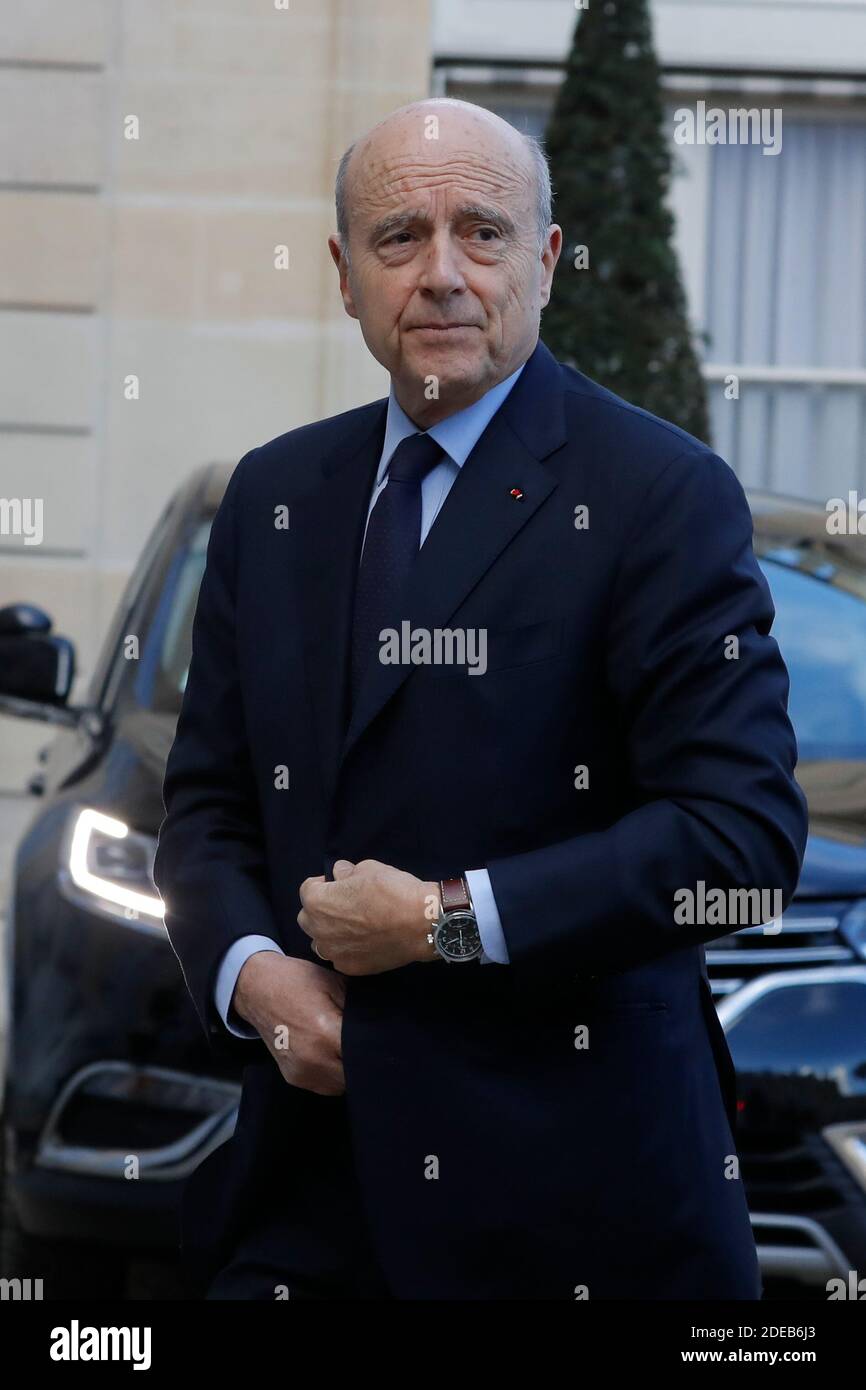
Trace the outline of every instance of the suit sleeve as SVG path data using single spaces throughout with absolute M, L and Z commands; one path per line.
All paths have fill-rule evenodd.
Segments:
M 793 896 L 802 864 L 808 825 L 805 797 L 795 780 L 796 740 L 787 712 L 789 677 L 771 629 L 775 613 L 769 588 L 753 554 L 751 517 L 743 488 L 727 463 L 708 452 L 689 451 L 669 462 L 649 488 L 630 524 L 611 597 L 606 646 L 607 682 L 629 770 L 631 809 L 608 827 L 487 864 L 512 965 L 602 973 L 624 969 L 723 934 L 718 925 L 682 925 L 675 922 L 676 890 L 750 888 L 781 889 L 784 908 Z
M 247 454 L 235 468 L 212 524 L 192 631 L 192 654 L 182 706 L 162 785 L 165 817 L 160 828 L 154 866 L 154 880 L 165 904 L 165 926 L 205 1033 L 216 1050 L 249 1063 L 264 1046 L 260 1038 L 241 1039 L 227 1033 L 216 1009 L 214 994 L 218 965 L 235 941 L 250 934 L 280 940 L 268 896 L 265 855 L 256 788 L 246 734 L 235 638 L 235 590 L 238 490 Z

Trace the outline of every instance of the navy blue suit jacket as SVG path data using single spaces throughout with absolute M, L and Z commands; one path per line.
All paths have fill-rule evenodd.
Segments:
M 760 1280 L 741 1179 L 731 1176 L 736 1112 L 732 1061 L 706 985 L 703 945 L 720 927 L 675 924 L 673 895 L 682 888 L 780 888 L 786 906 L 796 887 L 808 830 L 805 800 L 794 779 L 797 746 L 787 713 L 788 675 L 770 630 L 775 608 L 752 551 L 750 511 L 734 471 L 694 437 L 614 396 L 537 345 L 516 385 L 461 470 L 414 566 L 403 612 L 415 628 L 473 627 L 487 630 L 487 674 L 446 666 L 372 666 L 353 711 L 346 706 L 352 596 L 367 506 L 384 434 L 385 400 L 292 431 L 249 452 L 235 469 L 213 526 L 194 626 L 191 670 L 166 775 L 155 880 L 167 903 L 166 926 L 203 1025 L 214 1046 L 247 1060 L 237 1131 L 194 1175 L 185 1208 L 185 1243 L 205 1272 L 223 1261 L 274 1183 L 304 1184 L 304 1132 L 317 1108 L 346 1103 L 358 1177 L 377 1254 L 393 1290 L 403 1298 L 573 1298 L 580 1287 L 592 1298 L 760 1297 Z M 226 948 L 248 932 L 274 937 L 289 954 L 317 961 L 296 921 L 302 879 L 329 871 L 335 858 L 382 860 L 428 880 L 487 866 L 512 962 L 507 966 L 410 965 L 381 975 L 348 978 L 342 1040 L 346 1098 L 317 1097 L 286 1085 L 261 1041 L 230 1039 L 213 1006 L 214 976 Z M 275 768 L 289 767 L 289 789 L 275 790 Z M 289 506 L 289 529 L 274 527 L 278 507 Z M 578 766 L 588 767 L 589 787 L 574 786 Z M 724 655 L 728 637 L 739 638 L 739 658 Z M 577 507 L 588 507 L 588 526 L 575 526 Z M 584 1024 L 590 1046 L 574 1046 Z

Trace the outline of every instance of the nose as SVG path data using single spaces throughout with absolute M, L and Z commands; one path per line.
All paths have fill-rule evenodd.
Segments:
M 423 262 L 419 283 L 419 287 L 438 297 L 464 290 L 466 286 L 459 262 L 459 255 L 448 232 L 444 230 L 431 235 L 424 250 Z

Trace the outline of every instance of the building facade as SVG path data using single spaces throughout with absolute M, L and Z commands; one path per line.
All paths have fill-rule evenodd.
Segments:
M 344 313 L 325 239 L 333 227 L 333 182 L 340 154 L 353 137 L 397 106 L 427 93 L 429 79 L 431 14 L 426 0 L 67 0 L 31 0 L 7 8 L 0 43 L 0 358 L 0 497 L 43 499 L 43 535 L 36 545 L 13 533 L 0 534 L 0 606 L 28 599 L 52 615 L 55 630 L 76 641 L 79 676 L 72 698 L 79 699 L 123 584 L 169 493 L 191 468 L 211 460 L 235 461 L 252 446 L 293 427 L 385 393 L 388 383 Z M 0 791 L 22 786 L 50 731 L 43 725 L 0 716 Z
M 677 220 L 677 246 L 695 332 L 709 387 L 713 443 L 748 485 L 819 499 L 866 490 L 866 3 L 862 0 L 655 0 L 652 11 L 656 51 L 663 69 L 667 114 L 676 172 L 671 195 Z M 483 103 L 533 134 L 542 135 L 574 29 L 577 6 L 555 0 L 437 0 L 433 38 L 435 91 Z M 678 111 L 781 110 L 779 153 L 766 156 L 758 143 L 682 144 L 675 141 Z

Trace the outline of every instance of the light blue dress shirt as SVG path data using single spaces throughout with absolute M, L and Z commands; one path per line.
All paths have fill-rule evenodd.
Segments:
M 444 458 L 431 469 L 422 482 L 421 542 L 422 546 L 459 472 L 484 430 L 513 387 L 523 370 L 522 366 L 510 376 L 490 389 L 477 402 L 433 425 L 428 432 L 444 451 Z M 230 1006 L 241 967 L 250 956 L 260 951 L 274 951 L 284 954 L 276 942 L 266 936 L 248 935 L 239 939 L 228 949 L 220 965 L 215 988 L 217 1010 L 230 1031 L 240 1037 L 254 1038 L 259 1035 Z M 487 871 L 482 868 L 466 872 L 482 943 L 481 964 L 507 964 L 509 959 L 500 918 Z M 418 432 L 418 427 L 404 412 L 397 401 L 392 386 L 389 396 L 384 444 L 368 508 L 367 521 L 381 491 L 387 484 L 387 469 L 394 452 L 403 439 Z

